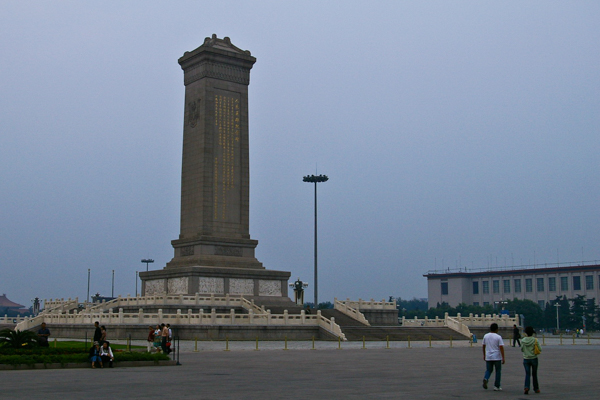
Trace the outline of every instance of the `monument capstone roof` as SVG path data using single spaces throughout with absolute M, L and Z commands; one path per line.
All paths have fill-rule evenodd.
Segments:
M 221 49 L 227 51 L 239 53 L 249 55 L 251 55 L 250 51 L 241 49 L 232 44 L 229 37 L 225 37 L 222 39 L 217 38 L 216 34 L 213 34 L 212 37 L 206 37 L 202 46 L 199 47 L 212 47 Z
M 196 57 L 206 53 L 221 54 L 230 57 L 246 60 L 254 63 L 256 60 L 251 54 L 250 50 L 243 50 L 232 44 L 229 37 L 225 37 L 222 39 L 218 38 L 215 33 L 210 37 L 206 37 L 203 44 L 191 52 L 185 52 L 183 56 L 179 59 L 179 63 L 182 64 Z

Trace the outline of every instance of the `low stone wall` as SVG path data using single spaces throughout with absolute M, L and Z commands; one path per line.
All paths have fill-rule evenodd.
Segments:
M 385 310 L 361 309 L 359 310 L 369 322 L 371 326 L 399 326 L 398 317 L 398 312 L 396 309 L 392 310 Z
M 509 341 L 512 341 L 513 333 L 513 328 L 506 328 L 502 327 L 504 328 L 499 328 L 498 332 L 505 342 L 505 346 L 509 346 Z M 486 333 L 490 332 L 489 327 L 472 327 L 470 329 L 471 333 L 475 335 L 478 340 L 481 340 Z
M 255 340 L 258 336 L 259 340 L 284 340 L 287 336 L 288 340 L 308 340 L 312 338 L 319 339 L 331 339 L 335 336 L 317 326 L 262 326 L 232 325 L 227 326 L 209 325 L 204 326 L 198 325 L 172 325 L 173 336 L 178 337 L 182 340 L 223 340 L 227 338 L 233 340 Z M 51 332 L 50 340 L 55 338 L 92 339 L 94 332 L 94 327 L 89 325 L 59 324 L 47 325 Z M 123 325 L 106 325 L 108 341 L 118 339 L 124 340 L 130 337 L 134 340 L 146 340 L 148 335 L 148 325 Z

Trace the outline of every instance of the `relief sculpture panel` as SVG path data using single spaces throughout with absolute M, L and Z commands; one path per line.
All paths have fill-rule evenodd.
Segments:
M 187 294 L 188 292 L 188 278 L 186 277 L 180 277 L 178 278 L 172 278 L 168 279 L 167 286 L 168 284 L 168 293 L 171 294 Z
M 198 293 L 205 294 L 224 294 L 224 278 L 206 277 L 200 277 L 199 282 Z
M 165 294 L 165 279 L 157 279 L 153 280 L 147 280 L 145 283 L 145 295 L 148 296 L 161 295 Z
M 259 280 L 259 296 L 282 296 L 281 285 L 281 281 L 275 280 Z
M 231 278 L 229 281 L 229 294 L 246 295 L 254 295 L 254 279 L 243 279 Z

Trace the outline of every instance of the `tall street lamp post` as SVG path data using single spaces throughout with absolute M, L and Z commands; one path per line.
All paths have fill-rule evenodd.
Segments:
M 90 283 L 90 270 L 88 267 L 88 271 L 87 288 L 87 301 L 89 304 L 89 299 Z
M 148 272 L 148 264 L 150 263 L 154 263 L 154 260 L 152 259 L 142 259 L 141 261 L 142 263 L 146 263 L 146 267 L 147 267 L 146 271 Z
M 314 183 L 315 192 L 314 193 L 314 258 L 314 308 L 317 309 L 318 307 L 318 270 L 317 253 L 318 255 L 317 246 L 317 183 L 326 182 L 329 178 L 325 175 L 319 175 L 317 176 L 313 175 L 307 176 L 302 177 L 304 182 Z
M 557 327 L 557 331 L 560 331 L 559 322 L 559 307 L 561 306 L 557 301 L 554 305 L 556 308 Z

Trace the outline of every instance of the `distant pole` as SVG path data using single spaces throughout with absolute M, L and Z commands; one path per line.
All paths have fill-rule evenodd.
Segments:
M 87 291 L 87 301 L 89 304 L 89 300 L 90 284 L 90 270 L 88 267 L 88 274 Z
M 557 327 L 557 331 L 560 331 L 559 322 L 559 307 L 561 306 L 557 301 L 554 305 L 556 308 Z
M 309 176 L 304 176 L 303 179 L 304 182 L 314 183 L 315 192 L 314 193 L 314 308 L 318 310 L 318 257 L 317 234 L 317 183 L 326 182 L 329 178 L 325 175 L 311 175 Z
M 112 273 L 112 284 L 111 297 L 114 297 L 114 272 L 115 272 L 113 268 Z
M 136 288 L 135 287 L 136 298 L 138 295 L 138 271 L 136 271 L 136 276 L 135 286 Z
M 146 263 L 146 270 L 148 273 L 148 264 L 150 263 L 154 263 L 154 260 L 152 259 L 142 259 L 141 261 L 142 263 Z

